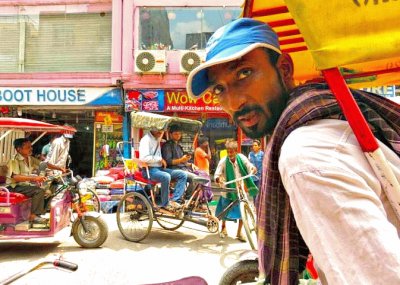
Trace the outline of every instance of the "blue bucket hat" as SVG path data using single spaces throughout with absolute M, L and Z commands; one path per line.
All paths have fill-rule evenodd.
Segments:
M 218 29 L 211 37 L 208 41 L 206 47 L 206 61 L 190 72 L 187 81 L 187 92 L 189 96 L 195 99 L 199 98 L 204 95 L 209 87 L 209 83 L 207 73 L 207 69 L 212 66 L 232 61 L 237 59 L 248 53 L 258 47 L 264 47 L 275 51 L 281 54 L 278 38 L 277 34 L 265 23 L 249 18 L 240 18 Z

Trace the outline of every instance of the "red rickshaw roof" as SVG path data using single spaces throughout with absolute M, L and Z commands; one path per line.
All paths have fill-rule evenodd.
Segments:
M 4 131 L 7 130 L 33 131 L 37 131 L 57 133 L 68 133 L 72 134 L 76 132 L 76 129 L 70 126 L 62 126 L 35 120 L 22 118 L 14 118 L 0 117 L 0 130 Z

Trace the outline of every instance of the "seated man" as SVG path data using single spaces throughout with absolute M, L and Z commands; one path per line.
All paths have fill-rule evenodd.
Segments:
M 160 141 L 164 132 L 154 129 L 144 135 L 139 144 L 139 159 L 147 164 L 150 177 L 147 177 L 147 171 L 143 169 L 143 176 L 155 181 L 161 182 L 161 203 L 159 206 L 169 211 L 173 211 L 181 206 L 178 202 L 181 198 L 184 192 L 186 186 L 187 178 L 186 172 L 178 169 L 172 169 L 166 168 L 167 164 L 165 160 L 162 157 L 161 152 Z M 177 181 L 171 200 L 169 202 L 169 186 L 172 178 Z
M 37 171 L 40 161 L 40 160 L 32 156 L 32 148 L 31 141 L 27 138 L 14 139 L 14 146 L 17 152 L 13 159 L 10 160 L 7 165 L 7 187 L 10 191 L 23 194 L 31 198 L 31 214 L 28 220 L 35 223 L 42 223 L 47 222 L 47 220 L 39 216 L 45 212 L 44 207 L 44 197 L 45 191 L 39 185 L 46 180 L 45 176 L 34 175 L 34 171 Z M 65 169 L 56 166 L 48 163 L 46 167 L 64 172 L 65 172 Z
M 192 158 L 190 154 L 185 154 L 182 147 L 179 143 L 182 137 L 182 133 L 178 125 L 171 125 L 169 129 L 170 135 L 170 139 L 163 145 L 161 150 L 163 159 L 166 161 L 168 168 L 173 169 L 179 169 L 185 171 L 187 175 L 187 180 L 189 184 L 186 194 L 186 198 L 189 198 L 193 191 L 193 179 L 196 175 L 191 172 L 195 166 L 188 161 Z

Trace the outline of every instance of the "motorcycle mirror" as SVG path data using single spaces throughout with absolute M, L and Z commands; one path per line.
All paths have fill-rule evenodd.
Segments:
M 72 162 L 72 157 L 69 155 L 68 154 L 67 161 L 67 168 L 69 168 L 69 167 Z
M 40 173 L 45 172 L 45 171 L 47 167 L 47 163 L 43 161 L 41 162 L 40 163 L 38 168 Z

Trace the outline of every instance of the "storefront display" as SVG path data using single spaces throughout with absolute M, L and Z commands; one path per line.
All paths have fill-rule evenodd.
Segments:
M 122 140 L 122 123 L 123 117 L 116 112 L 96 112 L 95 116 L 94 137 L 94 173 L 98 170 L 105 169 L 109 169 L 118 165 L 121 164 L 121 160 L 119 158 L 119 154 L 117 150 L 117 143 Z

